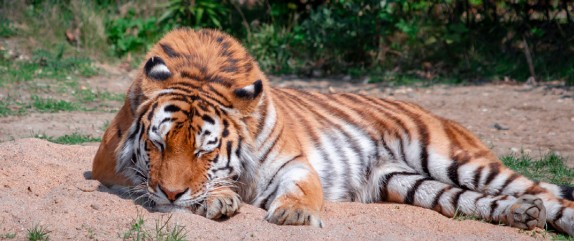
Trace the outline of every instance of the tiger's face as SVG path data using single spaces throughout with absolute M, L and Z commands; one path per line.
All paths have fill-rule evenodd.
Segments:
M 156 204 L 189 207 L 202 203 L 213 194 L 224 188 L 231 188 L 244 182 L 242 172 L 251 168 L 253 160 L 249 160 L 249 146 L 243 138 L 248 135 L 245 121 L 259 104 L 264 92 L 263 75 L 256 64 L 242 46 L 230 37 L 218 32 L 206 30 L 179 30 L 161 40 L 152 48 L 137 80 L 131 85 L 126 104 L 130 104 L 134 119 L 128 131 L 122 138 L 116 151 L 116 172 L 124 175 L 135 185 L 134 190 L 142 192 Z
M 170 205 L 186 207 L 201 203 L 214 189 L 233 186 L 241 173 L 241 141 L 239 135 L 240 131 L 232 118 L 228 115 L 226 110 L 201 99 L 198 95 L 177 94 L 173 93 L 165 94 L 170 91 L 160 91 L 158 96 L 143 103 L 138 110 L 137 119 L 132 125 L 118 152 L 118 160 L 117 171 L 125 174 L 135 185 L 136 190 L 141 191 L 158 205 Z

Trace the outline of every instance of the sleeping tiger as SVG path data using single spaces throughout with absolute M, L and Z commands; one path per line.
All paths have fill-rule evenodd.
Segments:
M 435 210 L 451 218 L 455 213 L 476 216 L 486 220 L 524 229 L 544 227 L 546 223 L 560 231 L 574 236 L 574 188 L 533 181 L 509 169 L 476 137 L 457 123 L 431 114 L 415 104 L 348 93 L 328 94 L 272 87 L 254 60 L 239 42 L 224 33 L 214 30 L 177 29 L 167 34 L 149 52 L 139 74 L 128 90 L 124 105 L 106 131 L 93 162 L 93 177 L 104 184 L 129 186 L 160 209 L 187 209 L 211 219 L 231 216 L 238 211 L 241 201 L 267 210 L 266 220 L 274 224 L 323 226 L 320 215 L 324 201 L 393 202 L 409 204 Z

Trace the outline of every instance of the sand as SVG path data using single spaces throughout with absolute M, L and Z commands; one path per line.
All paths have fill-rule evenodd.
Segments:
M 388 203 L 369 204 L 353 203 L 327 203 L 322 213 L 325 228 L 290 226 L 280 226 L 268 223 L 264 220 L 265 210 L 244 204 L 237 215 L 226 220 L 214 221 L 187 212 L 163 213 L 149 211 L 132 200 L 113 191 L 90 179 L 91 161 L 97 149 L 97 143 L 86 145 L 60 145 L 37 139 L 19 139 L 0 143 L 0 241 L 3 234 L 16 233 L 15 240 L 25 240 L 28 230 L 39 224 L 47 229 L 51 240 L 120 240 L 140 216 L 144 221 L 144 229 L 155 232 L 156 223 L 163 223 L 171 216 L 169 226 L 180 225 L 184 227 L 187 239 L 192 240 L 452 240 L 516 240 L 549 239 L 549 235 L 540 230 L 527 231 L 474 220 L 462 220 L 447 218 L 434 211 L 400 204 Z

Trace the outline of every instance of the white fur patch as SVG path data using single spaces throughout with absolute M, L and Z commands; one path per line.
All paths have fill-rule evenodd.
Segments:
M 153 76 L 159 74 L 171 74 L 171 73 L 167 66 L 163 64 L 157 64 L 149 71 L 148 75 Z

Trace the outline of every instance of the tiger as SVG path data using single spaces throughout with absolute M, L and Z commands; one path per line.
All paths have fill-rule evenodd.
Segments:
M 127 92 L 123 105 L 105 132 L 93 161 L 92 177 L 107 186 L 124 186 L 148 201 L 150 206 L 165 211 L 182 209 L 212 219 L 231 218 L 244 203 L 265 209 L 267 222 L 282 225 L 305 225 L 324 227 L 321 215 L 325 201 L 374 203 L 379 202 L 403 203 L 437 211 L 445 216 L 470 215 L 491 222 L 524 229 L 544 228 L 547 224 L 562 232 L 574 237 L 574 188 L 529 179 L 505 166 L 478 138 L 458 123 L 435 115 L 412 103 L 349 93 L 322 93 L 296 89 L 272 87 L 258 64 L 238 40 L 218 30 L 181 28 L 171 31 L 152 46 Z

